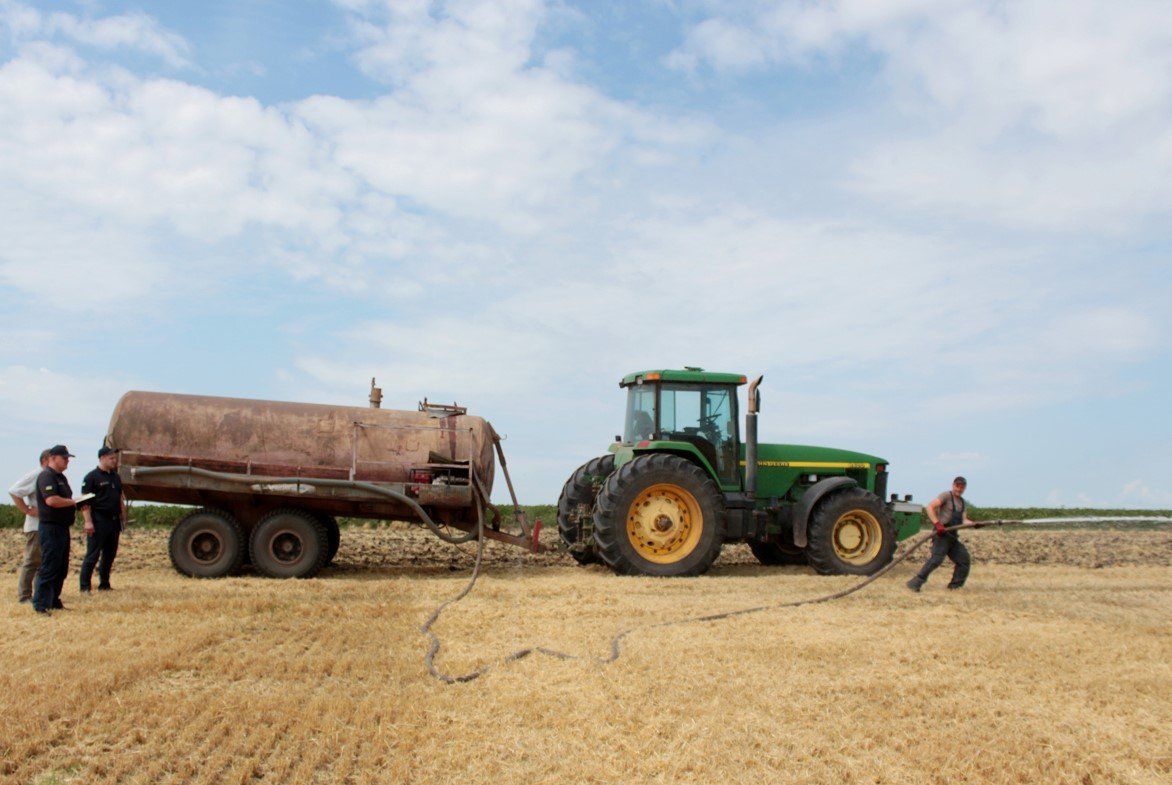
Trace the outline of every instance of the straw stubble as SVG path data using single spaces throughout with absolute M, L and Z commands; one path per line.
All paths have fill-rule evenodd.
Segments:
M 509 663 L 474 683 L 449 687 L 426 677 L 419 624 L 436 603 L 459 589 L 467 575 L 431 565 L 381 566 L 346 549 L 366 546 L 351 536 L 340 557 L 343 566 L 310 581 L 272 581 L 250 576 L 216 581 L 188 580 L 150 562 L 116 571 L 117 592 L 80 598 L 67 587 L 69 610 L 42 620 L 14 602 L 3 611 L 0 776 L 5 782 L 355 782 L 850 782 L 889 783 L 1166 782 L 1171 772 L 1172 574 L 1158 548 L 1154 563 L 1121 569 L 978 563 L 964 592 L 944 592 L 941 574 L 918 596 L 901 587 L 910 567 L 839 603 L 635 633 L 610 667 L 542 659 Z M 803 569 L 725 564 L 699 580 L 619 579 L 598 568 L 532 565 L 500 553 L 473 594 L 440 621 L 443 667 L 459 672 L 528 644 L 602 655 L 618 627 L 828 592 L 852 579 L 816 577 Z

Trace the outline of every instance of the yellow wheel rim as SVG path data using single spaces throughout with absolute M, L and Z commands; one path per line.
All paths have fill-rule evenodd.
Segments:
M 703 532 L 704 524 L 703 516 L 696 498 L 689 491 L 670 483 L 659 483 L 646 488 L 631 504 L 627 518 L 627 531 L 630 542 L 640 557 L 654 563 L 667 564 L 675 563 L 685 558 L 695 550 Z
M 877 557 L 882 546 L 883 532 L 879 521 L 868 511 L 856 509 L 843 513 L 835 523 L 833 531 L 833 545 L 836 556 L 846 563 L 862 566 L 868 564 Z

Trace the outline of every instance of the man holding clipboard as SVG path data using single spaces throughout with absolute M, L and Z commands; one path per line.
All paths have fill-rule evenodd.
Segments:
M 72 456 L 64 445 L 56 445 L 50 448 L 46 466 L 38 476 L 35 493 L 38 510 L 39 530 L 42 558 L 36 577 L 33 598 L 33 608 L 38 614 L 47 615 L 53 610 L 64 610 L 60 597 L 68 567 L 70 544 L 70 528 L 75 519 L 77 500 L 72 499 L 72 492 L 64 473 Z
M 90 593 L 92 575 L 96 564 L 99 575 L 98 591 L 111 591 L 110 576 L 111 568 L 118 549 L 120 534 L 127 514 L 118 468 L 118 452 L 112 448 L 104 446 L 98 450 L 98 466 L 85 476 L 82 487 L 83 494 L 88 494 L 94 497 L 81 505 L 87 537 L 87 551 L 80 570 L 80 592 Z

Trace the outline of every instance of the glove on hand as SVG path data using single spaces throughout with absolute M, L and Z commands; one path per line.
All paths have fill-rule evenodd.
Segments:
M 933 523 L 936 534 L 940 536 L 943 536 L 947 534 L 947 532 L 943 524 L 939 522 Z

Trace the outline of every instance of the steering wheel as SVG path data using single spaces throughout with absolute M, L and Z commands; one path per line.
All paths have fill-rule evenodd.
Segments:
M 720 417 L 720 413 L 700 417 L 698 431 L 714 444 L 718 444 L 723 441 L 720 427 L 717 425 L 717 421 Z

